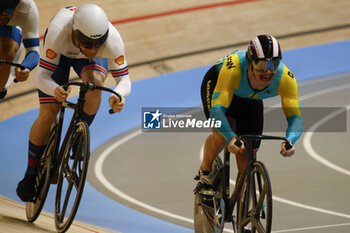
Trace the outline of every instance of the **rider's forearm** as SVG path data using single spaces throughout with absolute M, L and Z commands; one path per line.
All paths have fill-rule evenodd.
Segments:
M 40 56 L 39 54 L 36 50 L 32 50 L 26 54 L 25 58 L 22 63 L 23 66 L 30 70 L 33 70 L 38 64 Z
M 225 115 L 227 108 L 221 105 L 215 105 L 211 108 L 210 113 L 210 118 L 214 119 L 217 121 L 221 121 L 221 127 L 217 127 L 216 130 L 224 137 L 227 142 L 229 142 L 232 137 L 236 136 L 236 135 L 232 130 L 230 125 Z
M 43 92 L 48 95 L 54 96 L 54 92 L 58 85 L 51 77 L 52 72 L 43 68 L 39 67 L 36 77 L 35 81 L 37 88 L 41 90 Z
M 130 94 L 131 90 L 131 83 L 128 75 L 127 75 L 123 77 L 114 77 L 114 78 L 116 82 L 116 88 L 113 90 L 118 93 L 123 97 L 125 98 L 126 97 Z
M 292 115 L 294 116 L 287 117 L 288 127 L 286 131 L 286 138 L 292 142 L 293 145 L 300 137 L 302 133 L 303 129 L 303 120 L 301 116 L 297 115 Z

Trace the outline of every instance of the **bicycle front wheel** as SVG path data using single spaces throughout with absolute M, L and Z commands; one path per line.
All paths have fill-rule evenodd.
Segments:
M 257 161 L 252 164 L 251 169 L 245 178 L 244 183 L 239 196 L 237 210 L 238 214 L 237 223 L 237 227 L 238 233 L 243 233 L 247 230 L 249 230 L 253 233 L 271 233 L 272 215 L 272 191 L 270 179 L 266 168 L 262 162 Z
M 48 192 L 50 184 L 50 179 L 52 162 L 52 158 L 54 151 L 54 144 L 57 125 L 55 122 L 52 127 L 48 143 L 42 156 L 39 162 L 38 169 L 38 174 L 36 180 L 37 193 L 34 202 L 26 202 L 26 217 L 29 222 L 33 222 L 37 219 L 40 214 L 46 199 Z
M 213 162 L 209 176 L 210 180 L 212 180 L 215 193 L 214 197 L 210 200 L 203 197 L 197 192 L 194 196 L 194 227 L 195 233 L 221 233 L 224 227 L 225 209 L 225 203 L 223 199 L 223 188 L 222 181 L 223 183 L 222 174 L 223 164 L 220 158 L 216 156 L 216 158 Z
M 89 130 L 88 125 L 82 121 L 76 124 L 74 129 L 70 135 L 63 151 L 57 186 L 55 205 L 55 220 L 56 230 L 59 232 L 64 232 L 68 230 L 73 221 L 77 211 L 82 195 L 86 178 L 90 153 L 90 145 Z

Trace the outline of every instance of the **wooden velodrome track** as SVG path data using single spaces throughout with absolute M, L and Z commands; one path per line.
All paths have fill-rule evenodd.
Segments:
M 346 0 L 239 0 L 234 1 L 226 0 L 179 0 L 175 1 L 165 0 L 146 0 L 142 1 L 130 0 L 79 1 L 55 0 L 48 1 L 36 0 L 40 16 L 40 34 L 42 36 L 50 19 L 62 7 L 72 5 L 80 5 L 84 3 L 95 3 L 104 8 L 110 20 L 118 29 L 123 37 L 126 49 L 126 54 L 130 69 L 130 78 L 134 81 L 155 76 L 164 73 L 182 70 L 210 64 L 235 49 L 245 48 L 249 40 L 257 34 L 269 33 L 278 38 L 283 50 L 349 39 L 350 35 L 350 1 Z M 23 204 L 0 198 L 0 232 L 50 232 L 54 230 L 53 219 L 49 217 L 34 224 L 26 224 Z M 34 83 L 36 69 L 26 83 L 14 84 L 9 89 L 7 98 L 0 103 L 0 121 L 37 107 L 39 107 Z M 90 232 L 86 228 L 101 232 L 112 232 L 78 223 L 71 228 L 71 232 Z M 115 84 L 109 76 L 106 82 L 108 86 Z

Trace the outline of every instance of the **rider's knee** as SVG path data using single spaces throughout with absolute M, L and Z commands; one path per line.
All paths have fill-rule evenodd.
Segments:
M 43 124 L 50 126 L 56 119 L 59 109 L 60 109 L 58 105 L 56 107 L 56 104 L 44 104 L 46 105 L 41 105 L 40 108 L 38 119 L 38 121 L 42 123 Z
M 210 140 L 212 140 L 212 142 L 218 145 L 222 146 L 226 144 L 226 140 L 223 136 L 223 135 L 218 132 L 217 130 L 213 129 L 212 134 L 210 136 Z
M 50 114 L 39 114 L 38 119 L 39 122 L 43 125 L 49 126 L 55 121 L 56 117 L 56 115 Z
M 85 82 L 90 82 L 95 84 L 99 86 L 103 86 L 105 78 L 106 78 L 104 74 L 102 72 L 95 70 L 85 70 L 81 75 L 82 81 Z
M 212 134 L 207 137 L 205 145 L 205 154 L 208 153 L 212 154 L 216 156 L 224 147 L 226 143 L 226 141 L 224 137 L 215 130 L 213 130 Z

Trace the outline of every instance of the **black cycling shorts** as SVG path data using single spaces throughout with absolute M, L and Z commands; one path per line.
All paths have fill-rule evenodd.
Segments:
M 261 100 L 242 98 L 234 95 L 230 105 L 225 114 L 227 117 L 231 117 L 235 119 L 236 123 L 236 129 L 235 133 L 238 135 L 247 134 L 262 134 L 263 128 L 263 101 Z M 210 115 L 211 101 L 212 95 L 216 85 L 218 77 L 218 71 L 214 65 L 206 74 L 202 82 L 201 89 L 201 93 L 202 103 L 207 120 Z

